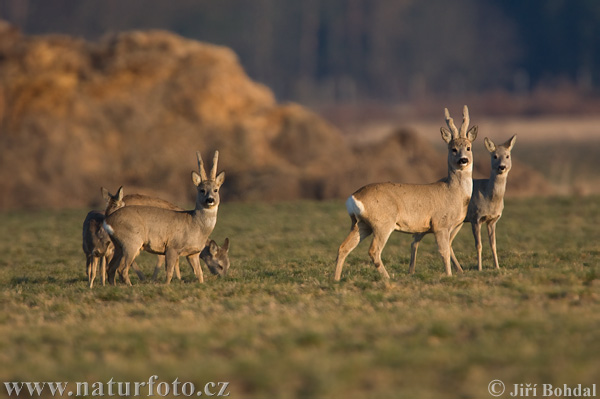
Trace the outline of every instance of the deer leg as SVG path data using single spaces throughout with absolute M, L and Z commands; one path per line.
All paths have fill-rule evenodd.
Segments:
M 478 270 L 481 271 L 482 269 L 482 254 L 481 231 L 481 221 L 471 222 L 473 235 L 474 236 L 476 249 L 477 250 Z
M 133 268 L 137 275 L 141 282 L 145 280 L 145 275 L 135 261 L 133 261 L 131 265 L 132 269 Z
M 92 262 L 92 257 L 93 255 L 89 254 L 91 255 L 86 255 L 86 275 L 88 279 L 88 285 L 92 284 L 91 283 Z
M 193 254 L 195 255 L 190 255 L 186 257 L 187 260 L 191 267 L 194 272 L 194 275 L 197 276 L 199 282 L 202 283 L 204 282 L 203 275 L 203 273 L 200 262 L 199 254 Z
M 178 253 L 173 250 L 168 249 L 165 253 L 166 264 L 167 272 L 166 284 L 170 284 L 170 283 L 172 279 L 175 268 L 175 267 L 179 261 L 179 257 Z
M 157 280 L 160 270 L 165 264 L 165 257 L 162 255 L 158 255 L 157 258 L 157 262 L 154 270 L 153 277 L 154 280 Z M 166 267 L 165 265 L 165 269 L 166 271 Z
M 121 277 L 125 282 L 129 286 L 133 285 L 132 284 L 129 278 L 129 268 L 134 264 L 134 270 L 138 271 L 139 267 L 135 263 L 135 259 L 138 255 L 141 248 L 141 244 L 136 250 L 132 250 L 126 247 L 122 248 L 123 252 L 122 258 L 123 258 L 119 266 L 118 270 L 121 275 Z
M 180 269 L 180 265 L 179 261 L 178 261 L 175 266 L 175 274 L 178 280 L 182 281 Z
M 106 280 L 107 257 L 105 256 L 103 256 L 100 261 L 101 261 L 100 268 L 100 272 L 102 281 L 102 285 L 105 286 Z
M 455 227 L 452 231 L 450 237 L 450 251 L 452 263 L 453 263 L 457 271 L 458 272 L 462 274 L 463 270 L 454 253 L 452 245 L 454 239 L 462 227 L 463 223 L 462 223 Z
M 382 229 L 374 230 L 374 235 L 373 240 L 369 249 L 369 254 L 377 270 L 381 273 L 383 278 L 387 280 L 390 276 L 386 270 L 382 261 L 381 256 L 382 251 L 389 238 L 389 237 L 394 230 L 394 227 Z
M 411 257 L 409 267 L 409 274 L 415 274 L 416 258 L 419 244 L 422 239 L 426 234 L 424 233 L 413 234 L 413 241 L 411 244 Z
M 120 268 L 123 261 L 123 253 L 120 245 L 115 245 L 114 253 L 112 258 L 109 264 L 108 271 L 108 281 L 110 285 L 115 285 L 115 275 L 118 269 Z
M 96 277 L 98 265 L 99 257 L 92 255 L 91 256 L 91 262 L 88 279 L 89 283 L 89 288 L 93 288 L 93 284 Z
M 194 276 L 198 277 L 198 269 L 200 269 L 199 254 L 194 254 L 196 255 L 191 255 L 187 257 L 186 258 L 187 261 L 193 272 Z M 197 262 L 196 260 L 189 258 L 194 256 L 198 258 Z
M 438 250 L 442 258 L 447 276 L 451 276 L 452 274 L 451 266 L 450 245 L 450 232 L 446 229 L 442 229 L 434 233 L 438 247 Z
M 353 216 L 351 230 L 345 240 L 343 241 L 338 250 L 338 254 L 336 260 L 336 266 L 334 280 L 338 282 L 341 278 L 342 269 L 346 258 L 351 251 L 366 237 L 372 233 L 371 229 L 367 225 L 362 222 L 359 223 Z
M 496 235 L 495 233 L 497 220 L 494 220 L 494 221 L 487 223 L 487 227 L 489 240 L 494 260 L 494 262 L 496 269 L 499 269 L 499 265 L 496 248 Z

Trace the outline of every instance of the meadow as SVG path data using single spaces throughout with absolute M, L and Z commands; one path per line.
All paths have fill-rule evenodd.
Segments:
M 446 278 L 432 235 L 425 238 L 420 246 L 415 275 L 407 275 L 411 236 L 393 233 L 382 257 L 393 279 L 385 285 L 370 263 L 365 241 L 349 256 L 339 284 L 331 281 L 337 248 L 351 227 L 342 202 L 222 203 L 213 237 L 221 244 L 226 236 L 231 240 L 229 277 L 218 279 L 205 271 L 206 282 L 199 285 L 182 259 L 182 279 L 166 286 L 162 280 L 141 282 L 132 274 L 133 288 L 123 285 L 88 288 L 81 244 L 81 226 L 87 210 L 0 212 L 0 285 L 0 381 L 61 381 L 68 382 L 147 381 L 156 374 L 160 381 L 191 381 L 198 387 L 210 382 L 227 381 L 229 398 L 487 398 L 489 381 L 501 379 L 510 391 L 514 384 L 590 385 L 600 383 L 600 197 L 557 197 L 551 198 L 508 199 L 497 233 L 500 270 L 494 270 L 486 237 L 484 241 L 484 270 L 478 273 L 470 226 L 465 224 L 453 247 L 466 272 Z M 156 257 L 143 253 L 137 260 L 150 278 Z M 0 397 L 7 395 L 2 383 Z

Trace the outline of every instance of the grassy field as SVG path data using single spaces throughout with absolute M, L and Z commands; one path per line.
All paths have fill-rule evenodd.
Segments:
M 393 280 L 389 286 L 380 281 L 367 256 L 368 242 L 363 243 L 349 256 L 340 284 L 331 281 L 337 248 L 346 235 L 350 225 L 342 201 L 265 204 L 222 204 L 214 236 L 220 242 L 230 236 L 232 265 L 227 279 L 209 276 L 203 286 L 195 282 L 188 266 L 182 262 L 183 282 L 176 281 L 169 286 L 132 277 L 133 286 L 87 288 L 81 240 L 81 226 L 86 210 L 0 213 L 0 381 L 52 381 L 75 382 L 146 381 L 154 374 L 163 382 L 193 382 L 198 389 L 208 382 L 228 381 L 230 398 L 489 398 L 488 382 L 500 378 L 511 391 L 513 384 L 597 384 L 600 368 L 600 201 L 599 197 L 509 200 L 498 226 L 498 247 L 502 270 L 492 270 L 489 248 L 484 240 L 484 272 L 473 270 L 477 260 L 468 224 L 455 240 L 455 253 L 467 270 L 464 274 L 446 278 L 431 235 L 420 245 L 416 275 L 407 275 L 411 236 L 394 233 L 382 255 Z M 156 258 L 145 253 L 138 259 L 147 276 L 151 274 Z M 7 396 L 2 383 L 0 397 Z

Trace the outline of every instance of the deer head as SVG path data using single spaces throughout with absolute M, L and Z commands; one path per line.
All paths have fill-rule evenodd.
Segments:
M 207 266 L 210 272 L 214 275 L 218 275 L 219 277 L 223 277 L 227 274 L 230 264 L 228 253 L 229 247 L 229 239 L 226 238 L 222 247 L 219 247 L 215 240 L 207 239 L 206 246 L 201 253 L 200 256 Z
M 192 170 L 192 181 L 197 188 L 196 209 L 216 209 L 220 202 L 219 190 L 225 179 L 225 171 L 217 175 L 218 151 L 215 151 L 210 177 L 206 173 L 203 161 L 199 152 L 197 152 L 198 165 L 200 174 Z
M 107 204 L 105 210 L 105 215 L 109 215 L 115 211 L 125 206 L 125 202 L 123 200 L 123 187 L 122 185 L 114 196 L 105 188 L 101 186 L 101 193 Z
M 468 129 L 468 126 L 470 122 L 468 110 L 466 104 L 463 109 L 463 121 L 460 130 L 456 127 L 453 120 L 450 116 L 448 109 L 445 107 L 445 118 L 448 128 L 441 127 L 441 134 L 443 139 L 448 145 L 448 161 L 449 167 L 453 170 L 463 170 L 468 168 L 472 168 L 473 159 L 472 152 L 472 142 L 476 139 L 477 135 L 478 127 L 474 126 Z
M 513 135 L 511 138 L 501 145 L 497 146 L 489 139 L 486 137 L 484 140 L 485 147 L 491 153 L 491 163 L 492 173 L 499 175 L 507 174 L 510 170 L 512 166 L 511 151 L 516 141 L 516 135 Z

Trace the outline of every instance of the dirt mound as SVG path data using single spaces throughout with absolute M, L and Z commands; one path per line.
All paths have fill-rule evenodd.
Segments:
M 445 164 L 428 145 L 405 132 L 379 144 L 353 149 L 338 130 L 313 113 L 295 104 L 279 105 L 268 88 L 249 79 L 232 51 L 226 48 L 186 39 L 166 31 L 128 32 L 109 36 L 93 43 L 66 36 L 24 36 L 11 26 L 0 22 L 0 209 L 41 207 L 53 208 L 101 204 L 99 186 L 114 190 L 124 184 L 127 193 L 140 192 L 157 195 L 180 204 L 190 203 L 194 197 L 189 172 L 196 167 L 195 151 L 199 149 L 209 161 L 215 148 L 221 151 L 219 170 L 227 171 L 227 180 L 223 190 L 223 199 L 260 200 L 343 197 L 367 182 L 386 180 L 409 181 L 433 181 L 445 174 Z

